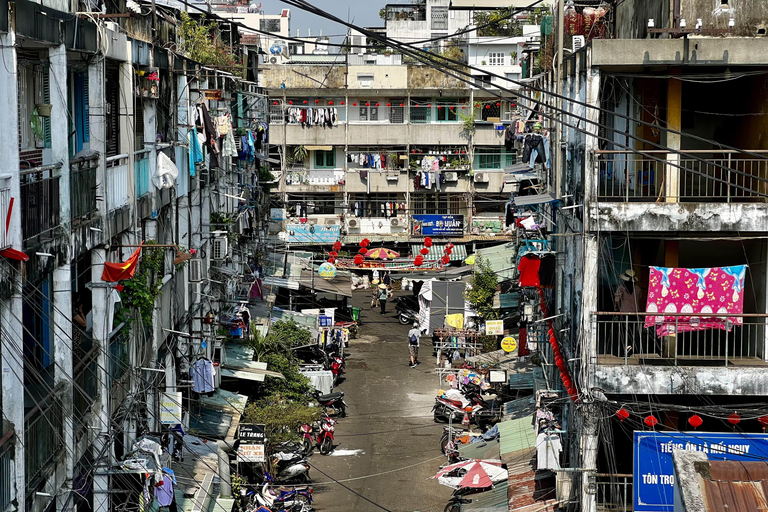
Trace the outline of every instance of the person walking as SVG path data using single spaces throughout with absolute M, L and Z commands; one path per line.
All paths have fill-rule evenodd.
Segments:
M 386 305 L 389 293 L 387 287 L 383 283 L 378 285 L 378 299 L 380 307 L 380 313 L 385 315 L 386 311 Z
M 383 280 L 382 282 L 389 288 L 391 284 L 391 277 L 389 272 L 386 272 L 384 275 Z
M 408 344 L 410 360 L 411 364 L 411 368 L 415 368 L 419 363 L 418 358 L 419 346 L 421 333 L 418 322 L 414 322 L 413 327 L 408 333 Z

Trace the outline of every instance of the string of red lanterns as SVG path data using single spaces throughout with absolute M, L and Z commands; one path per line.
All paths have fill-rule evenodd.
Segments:
M 457 105 L 442 104 L 437 106 L 438 111 L 446 107 L 451 110 L 455 110 L 459 106 L 463 111 L 467 108 L 466 104 Z M 474 104 L 476 108 L 482 108 L 483 106 L 487 109 L 490 109 L 493 103 L 478 103 Z M 432 104 L 430 103 L 425 106 L 420 104 L 411 104 L 415 108 L 431 108 Z M 318 104 L 326 100 L 318 99 L 314 99 L 314 104 Z M 274 100 L 273 105 L 277 106 L 282 102 L 278 100 Z M 333 107 L 334 101 L 328 99 L 327 104 Z M 286 102 L 290 105 L 294 104 L 294 100 L 289 100 Z M 510 108 L 515 108 L 517 104 L 513 103 L 510 103 Z M 501 103 L 496 101 L 495 106 L 497 107 L 501 107 Z M 392 103 L 390 102 L 386 103 L 386 107 L 392 107 Z M 353 102 L 352 106 L 358 107 L 358 102 Z M 339 101 L 339 105 L 345 105 L 345 101 Z M 400 103 L 398 107 L 405 107 L 405 103 Z M 308 104 L 309 100 L 303 100 L 303 104 Z M 370 102 L 366 102 L 364 106 L 371 106 Z M 380 103 L 376 102 L 374 106 L 379 107 Z
M 578 400 L 578 392 L 569 374 L 567 365 L 556 337 L 553 320 L 548 320 L 548 331 L 549 341 L 555 356 L 554 361 L 560 372 L 562 382 L 566 390 L 573 401 Z M 549 317 L 548 313 L 543 288 L 539 287 L 540 304 L 541 312 L 544 317 Z

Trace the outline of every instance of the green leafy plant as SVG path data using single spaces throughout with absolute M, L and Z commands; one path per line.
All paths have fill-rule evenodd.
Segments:
M 292 156 L 295 163 L 303 163 L 308 157 L 308 152 L 305 146 L 301 145 L 293 147 Z
M 245 422 L 265 425 L 265 432 L 268 447 L 273 447 L 285 441 L 296 441 L 300 439 L 298 432 L 300 427 L 305 424 L 311 424 L 320 418 L 320 409 L 303 404 L 276 399 L 266 403 L 256 403 L 248 405 L 243 413 Z
M 242 74 L 246 71 L 242 63 L 238 61 L 231 48 L 223 44 L 219 38 L 219 25 L 215 22 L 206 23 L 205 15 L 198 21 L 190 17 L 186 11 L 181 11 L 181 22 L 179 28 L 180 46 L 181 52 L 185 54 L 191 59 L 201 64 L 229 68 L 242 67 Z
M 497 319 L 499 314 L 493 305 L 496 289 L 498 282 L 497 276 L 490 266 L 488 262 L 478 256 L 476 260 L 474 273 L 470 281 L 471 288 L 465 292 L 465 297 L 475 308 L 483 319 L 487 320 Z
M 477 31 L 477 35 L 481 37 L 488 36 L 495 36 L 518 37 L 523 35 L 521 22 L 513 18 L 514 12 L 512 8 L 507 7 L 491 11 L 476 11 L 474 14 L 474 22 L 475 26 L 480 27 Z
M 132 318 L 131 311 L 137 311 L 144 326 L 152 325 L 152 316 L 156 299 L 159 294 L 162 282 L 164 258 L 164 248 L 144 247 L 135 274 L 131 279 L 122 282 L 123 290 L 121 297 L 123 307 L 116 315 L 118 321 L 130 325 Z M 155 241 L 147 241 L 146 244 L 153 244 Z
M 476 113 L 476 108 L 472 106 L 470 113 L 466 114 L 460 113 L 459 117 L 461 120 L 463 131 L 470 135 L 474 134 L 476 127 L 475 117 Z

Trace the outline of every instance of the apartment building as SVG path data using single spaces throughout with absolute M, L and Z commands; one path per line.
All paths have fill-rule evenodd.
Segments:
M 204 323 L 206 316 L 232 306 L 218 300 L 239 296 L 243 265 L 259 246 L 258 164 L 223 155 L 218 164 L 206 149 L 190 158 L 190 135 L 197 130 L 193 112 L 204 107 L 216 119 L 225 116 L 244 132 L 267 120 L 266 99 L 255 86 L 226 71 L 205 66 L 167 48 L 177 49 L 177 8 L 158 6 L 155 26 L 150 6 L 139 6 L 145 16 L 118 16 L 118 22 L 76 13 L 70 2 L 38 3 L 18 0 L 0 14 L 1 53 L 6 71 L 0 78 L 3 111 L 12 124 L 0 133 L 4 150 L 0 165 L 0 269 L 3 288 L 0 294 L 0 356 L 2 363 L 0 454 L 0 507 L 4 510 L 108 510 L 139 499 L 116 482 L 125 470 L 120 464 L 140 435 L 160 436 L 177 422 L 194 433 L 195 414 L 206 408 L 185 384 L 191 357 L 218 358 L 214 326 Z M 125 262 L 144 241 L 136 280 L 103 282 L 104 262 Z M 167 400 L 179 390 L 178 400 L 171 403 L 177 421 L 167 421 Z M 266 145 L 255 156 L 265 159 Z M 210 272 L 225 276 L 206 279 Z
M 504 208 L 512 188 L 521 186 L 519 179 L 508 172 L 519 161 L 520 143 L 505 144 L 505 132 L 520 118 L 514 94 L 496 94 L 498 83 L 465 81 L 425 65 L 404 63 L 402 54 L 381 48 L 372 52 L 369 38 L 353 32 L 351 53 L 320 55 L 292 55 L 290 62 L 264 65 L 260 72 L 260 83 L 270 94 L 270 141 L 282 163 L 279 185 L 273 189 L 276 200 L 273 227 L 281 240 L 294 245 L 328 244 L 338 240 L 352 245 L 364 238 L 394 244 L 404 256 L 411 252 L 409 241 L 435 235 L 460 246 L 451 257 L 458 259 L 479 244 L 507 239 L 511 236 L 503 221 Z M 386 5 L 386 35 L 397 38 L 405 30 L 411 38 L 456 32 L 471 24 L 467 10 L 452 15 L 447 1 Z M 520 67 L 513 60 L 520 37 L 491 43 L 498 49 L 499 69 L 520 78 Z M 452 223 L 452 229 L 422 231 L 422 225 L 441 216 Z M 480 59 L 474 55 L 482 45 L 476 42 L 471 52 L 465 38 L 462 47 L 473 62 Z
M 560 201 L 556 214 L 557 291 L 552 300 L 558 319 L 557 337 L 563 345 L 569 372 L 579 384 L 579 404 L 567 414 L 570 467 L 580 469 L 557 476 L 575 483 L 571 500 L 585 510 L 672 510 L 670 479 L 675 477 L 662 452 L 644 453 L 639 438 L 660 435 L 662 443 L 709 452 L 709 435 L 747 439 L 765 430 L 757 418 L 765 414 L 766 316 L 766 214 L 766 142 L 761 135 L 766 43 L 753 24 L 754 16 L 766 18 L 764 1 L 744 11 L 723 2 L 690 2 L 658 1 L 624 1 L 608 16 L 613 39 L 594 39 L 583 49 L 565 57 L 560 89 L 564 93 L 562 125 L 556 125 L 560 141 L 556 186 L 550 190 Z M 550 75 L 537 82 L 543 90 L 541 108 L 554 122 L 557 105 L 555 80 Z M 654 471 L 641 473 L 645 459 L 656 464 Z M 547 346 L 541 352 L 551 366 L 552 354 Z

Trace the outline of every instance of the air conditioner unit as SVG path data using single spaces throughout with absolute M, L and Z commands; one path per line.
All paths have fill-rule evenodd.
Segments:
M 277 57 L 273 57 L 275 56 L 271 57 L 270 56 L 269 63 L 273 64 L 277 64 L 278 60 Z
M 452 182 L 458 181 L 458 173 L 456 172 L 446 172 L 445 175 L 445 181 L 454 181 Z
M 347 224 L 349 228 L 355 228 L 359 227 L 359 225 L 358 220 L 354 219 L 349 219 Z
M 331 218 L 327 218 L 324 220 L 324 224 L 327 225 L 336 225 L 337 222 L 336 219 Z
M 199 282 L 203 280 L 202 272 L 203 274 L 202 260 L 198 258 L 194 258 L 190 260 L 189 269 L 189 282 Z
M 488 183 L 489 181 L 489 177 L 487 173 L 476 173 L 474 176 L 474 182 L 477 183 Z
M 395 227 L 399 226 L 400 222 L 400 219 L 394 218 L 393 217 L 390 221 L 390 225 L 393 227 Z
M 228 239 L 225 237 L 215 237 L 213 240 L 213 250 L 212 259 L 217 260 L 223 260 L 226 258 L 228 250 Z
M 575 35 L 572 39 L 572 46 L 573 52 L 575 52 L 584 47 L 585 43 L 585 36 L 581 35 Z

